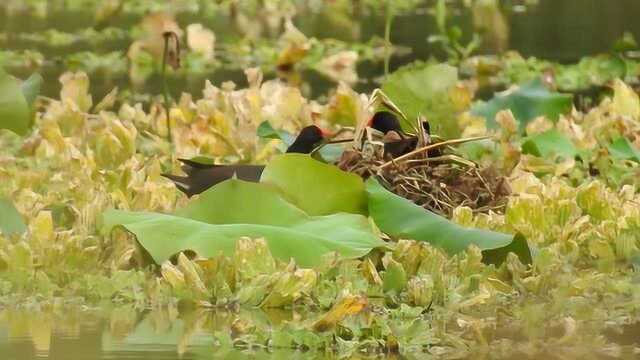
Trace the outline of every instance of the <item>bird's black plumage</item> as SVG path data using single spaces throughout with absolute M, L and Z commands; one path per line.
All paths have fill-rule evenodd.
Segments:
M 379 111 L 374 114 L 369 123 L 370 127 L 379 131 L 386 135 L 392 132 L 396 133 L 400 138 L 392 141 L 385 141 L 384 148 L 385 155 L 394 158 L 405 154 L 416 149 L 418 142 L 418 137 L 414 135 L 408 134 L 403 131 L 400 123 L 396 115 L 387 111 Z M 426 135 L 430 136 L 430 125 L 428 121 L 423 121 L 422 125 Z M 436 149 L 428 150 L 428 157 L 435 157 L 441 155 L 440 151 Z
M 395 131 L 401 133 L 402 131 L 400 123 L 397 117 L 393 113 L 386 111 L 379 111 L 374 114 L 369 123 L 370 127 L 379 131 L 386 135 L 390 131 Z
M 189 197 L 203 192 L 216 184 L 235 176 L 239 179 L 247 181 L 258 182 L 264 169 L 264 165 L 229 165 L 205 164 L 186 159 L 177 159 L 183 164 L 182 169 L 186 174 L 186 176 L 182 176 L 170 174 L 163 174 L 161 175 L 173 181 L 176 187 Z M 287 149 L 286 153 L 310 153 L 324 140 L 325 134 L 319 127 L 313 125 L 303 128 L 292 144 Z
M 286 151 L 288 153 L 303 153 L 307 154 L 310 153 L 324 140 L 325 136 L 324 132 L 318 127 L 314 125 L 305 127 L 301 130 L 299 134 L 294 141 L 288 148 Z

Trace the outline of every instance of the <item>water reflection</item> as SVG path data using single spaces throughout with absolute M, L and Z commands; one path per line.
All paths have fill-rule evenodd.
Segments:
M 7 309 L 0 311 L 0 358 L 4 360 L 49 359 L 56 360 L 119 359 L 196 359 L 262 357 L 293 357 L 315 355 L 298 353 L 290 349 L 278 349 L 268 352 L 263 349 L 243 350 L 219 343 L 216 334 L 232 334 L 244 324 L 253 324 L 265 329 L 281 325 L 287 321 L 303 319 L 314 314 L 301 315 L 292 310 L 271 309 L 259 310 L 242 310 L 235 312 L 220 310 L 193 309 L 178 311 L 175 307 L 140 311 L 131 306 L 91 308 L 82 307 L 59 309 Z
M 42 358 L 68 360 L 79 359 L 134 359 L 138 358 L 157 359 L 197 359 L 203 354 L 210 354 L 216 351 L 213 334 L 215 330 L 229 329 L 235 316 L 227 312 L 199 311 L 191 311 L 180 314 L 174 309 L 165 309 L 140 312 L 131 307 L 121 307 L 110 310 L 82 309 L 59 311 L 3 310 L 0 314 L 0 350 L 3 359 L 37 359 Z
M 0 359 L 7 360 L 44 359 L 67 360 L 108 359 L 114 360 L 133 359 L 190 359 L 287 358 L 325 358 L 331 355 L 319 352 L 255 346 L 249 349 L 237 348 L 224 341 L 255 326 L 265 330 L 275 329 L 290 321 L 303 321 L 318 315 L 311 313 L 299 313 L 294 310 L 273 309 L 269 310 L 248 309 L 236 311 L 194 309 L 179 311 L 175 307 L 140 311 L 131 306 L 114 307 L 109 306 L 101 308 L 80 307 L 60 309 L 7 309 L 0 311 Z M 634 358 L 636 342 L 640 335 L 640 324 L 634 324 L 605 332 L 606 337 L 620 345 L 618 358 Z M 257 334 L 253 343 L 266 345 L 266 339 Z M 423 354 L 404 354 L 402 358 L 422 358 Z M 548 359 L 562 358 L 562 354 L 551 355 Z M 603 355 L 594 354 L 593 358 L 599 358 Z

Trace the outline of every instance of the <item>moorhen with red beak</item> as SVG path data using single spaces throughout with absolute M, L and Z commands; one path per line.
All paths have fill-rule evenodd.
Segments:
M 183 164 L 182 168 L 187 176 L 181 176 L 170 174 L 163 174 L 161 175 L 173 181 L 177 188 L 189 197 L 203 192 L 213 186 L 223 181 L 231 178 L 235 175 L 240 180 L 258 182 L 265 167 L 264 165 L 226 165 L 204 164 L 186 159 L 177 159 Z M 314 125 L 303 128 L 292 144 L 287 149 L 286 153 L 310 153 L 327 138 L 328 133 Z
M 375 113 L 369 122 L 368 126 L 384 134 L 383 140 L 384 146 L 384 154 L 394 158 L 401 156 L 416 149 L 418 142 L 418 136 L 407 134 L 402 129 L 398 118 L 392 113 L 385 111 L 380 111 Z M 428 121 L 423 121 L 423 128 L 427 136 L 430 136 L 430 126 Z M 435 157 L 441 155 L 437 149 L 428 150 L 428 157 Z

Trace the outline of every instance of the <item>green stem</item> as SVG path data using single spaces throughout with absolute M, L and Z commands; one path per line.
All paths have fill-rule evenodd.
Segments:
M 392 0 L 388 0 L 387 3 L 386 13 L 385 28 L 385 36 L 384 34 L 385 42 L 385 50 L 384 69 L 385 79 L 389 73 L 389 65 L 391 54 L 391 39 L 390 41 L 391 26 L 393 18 L 393 11 Z
M 162 65 L 161 74 L 163 86 L 163 99 L 166 117 L 167 127 L 167 135 L 169 143 L 173 145 L 172 136 L 170 118 L 169 92 L 168 85 L 166 79 L 166 72 L 168 51 L 169 39 L 170 36 L 166 35 L 164 37 L 164 50 L 162 60 Z

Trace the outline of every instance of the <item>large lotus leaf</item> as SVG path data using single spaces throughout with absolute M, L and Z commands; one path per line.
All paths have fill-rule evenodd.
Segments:
M 434 130 L 440 135 L 449 138 L 457 136 L 459 132 L 453 116 L 454 111 L 449 96 L 449 90 L 456 85 L 458 78 L 458 73 L 456 68 L 446 64 L 418 64 L 405 66 L 387 77 L 382 86 L 383 92 L 403 111 L 410 121 L 415 121 L 419 114 L 426 116 Z M 404 130 L 412 130 L 403 123 Z
M 241 181 L 242 180 L 231 179 L 220 183 L 200 194 L 198 198 L 182 209 L 176 211 L 176 215 L 212 224 L 255 224 L 285 226 L 307 220 L 308 216 L 300 209 L 284 200 L 278 189 L 271 185 Z
M 212 257 L 221 253 L 232 257 L 238 238 L 245 236 L 252 238 L 265 238 L 274 257 L 287 261 L 292 258 L 301 266 L 313 266 L 319 264 L 323 255 L 329 252 L 336 252 L 347 258 L 355 258 L 367 254 L 373 247 L 385 246 L 383 241 L 374 236 L 365 217 L 353 214 L 340 214 L 311 218 L 306 221 L 289 227 L 269 225 L 241 224 L 210 224 L 186 218 L 164 214 L 132 212 L 116 210 L 109 210 L 103 215 L 107 230 L 117 225 L 121 225 L 134 234 L 139 242 L 149 253 L 157 264 L 161 264 L 179 251 L 192 250 L 204 257 Z
M 549 91 L 543 84 L 539 78 L 521 86 L 517 89 L 496 95 L 493 99 L 487 102 L 478 102 L 472 107 L 471 112 L 475 115 L 484 117 L 487 121 L 487 126 L 491 128 L 497 128 L 498 125 L 495 119 L 497 113 L 503 110 L 510 109 L 519 122 L 521 131 L 525 129 L 528 122 L 539 116 L 544 116 L 554 121 L 556 121 L 560 115 L 570 111 L 572 107 L 572 96 Z
M 620 137 L 613 142 L 608 146 L 608 150 L 611 156 L 614 158 L 626 160 L 631 160 L 636 162 L 640 162 L 640 150 L 636 149 L 629 141 L 629 140 L 623 137 Z
M 0 129 L 7 129 L 19 135 L 26 135 L 31 122 L 31 113 L 29 105 L 23 93 L 20 85 L 18 81 L 9 75 L 0 68 Z
M 575 157 L 578 153 L 577 149 L 570 139 L 554 128 L 543 133 L 531 136 L 524 139 L 522 146 L 522 152 L 525 154 L 530 154 L 538 157 L 551 158 L 557 156 L 561 156 L 567 159 Z
M 27 228 L 25 223 L 23 219 L 15 207 L 13 203 L 9 200 L 0 198 L 0 232 L 5 235 L 22 234 Z
M 366 184 L 366 189 L 369 196 L 369 212 L 378 227 L 384 232 L 393 237 L 427 242 L 435 246 L 443 249 L 448 253 L 453 255 L 463 251 L 471 245 L 477 245 L 482 251 L 485 263 L 499 264 L 504 261 L 509 252 L 514 252 L 520 258 L 523 263 L 531 264 L 531 254 L 525 239 L 519 235 L 511 235 L 487 230 L 463 227 L 410 202 L 410 201 L 388 191 L 374 179 L 370 178 Z
M 221 253 L 231 256 L 240 237 L 265 238 L 274 257 L 287 261 L 292 257 L 301 266 L 313 266 L 319 264 L 322 256 L 329 252 L 336 252 L 347 258 L 363 256 L 375 247 L 384 246 L 384 242 L 375 236 L 367 219 L 358 214 L 337 214 L 326 216 L 311 217 L 282 199 L 274 187 L 232 179 L 215 186 L 205 192 L 188 207 L 179 212 L 179 216 L 153 213 L 108 210 L 104 215 L 104 229 L 108 232 L 115 226 L 121 225 L 134 234 L 139 242 L 159 264 L 180 251 L 192 250 L 205 257 L 212 257 Z
M 286 198 L 309 215 L 324 215 L 342 212 L 362 214 L 366 214 L 367 204 L 363 180 L 358 176 L 351 173 L 345 172 L 334 166 L 317 161 L 305 154 L 286 154 L 273 158 L 261 175 L 261 182 L 274 185 L 281 189 Z

